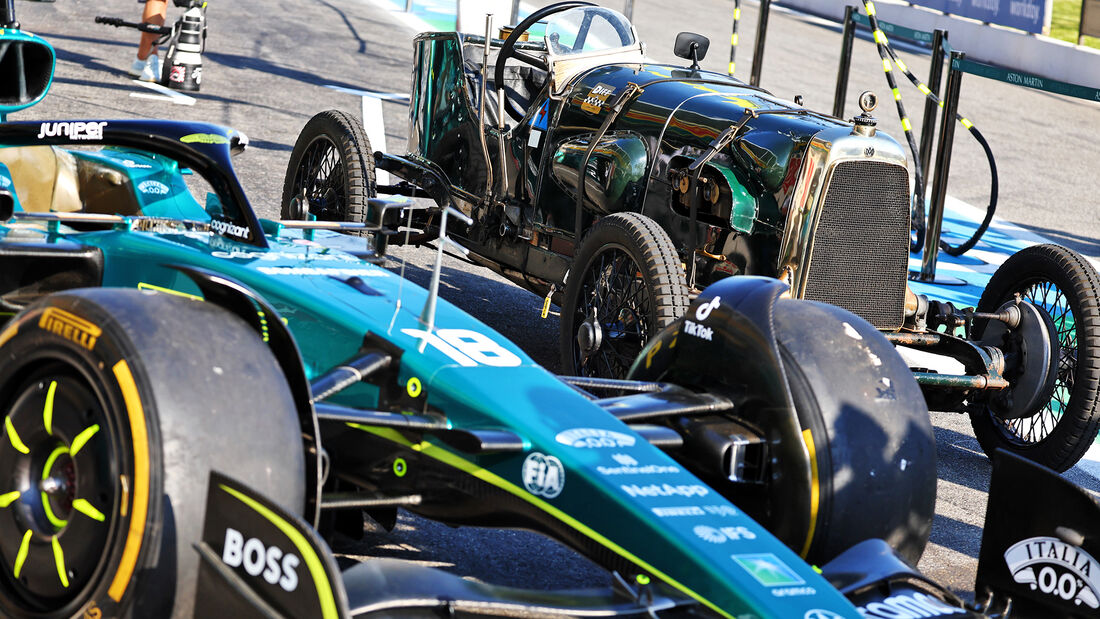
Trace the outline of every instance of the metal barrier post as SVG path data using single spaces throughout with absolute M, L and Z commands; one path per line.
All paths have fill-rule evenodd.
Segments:
M 955 126 L 963 71 L 955 67 L 956 60 L 961 61 L 966 55 L 961 52 L 952 52 L 945 95 L 945 104 L 941 122 L 930 209 L 921 270 L 917 279 L 923 282 L 934 282 L 949 173 Z
M 14 0 L 4 0 L 2 5 L 0 3 L 0 27 L 9 28 L 15 27 L 17 23 L 14 2 Z
M 938 105 L 930 98 L 926 98 L 922 126 L 920 153 L 920 162 L 921 168 L 924 172 L 923 179 L 925 185 L 919 188 L 919 199 L 925 199 L 929 177 L 928 173 L 931 162 L 933 142 L 936 123 L 936 112 Z M 937 28 L 933 33 L 933 37 L 929 76 L 927 86 L 932 93 L 938 96 L 940 90 L 943 68 L 943 45 L 947 38 L 947 31 Z
M 626 0 L 624 10 L 624 14 L 627 19 L 633 21 L 634 0 Z
M 832 116 L 839 118 L 843 118 L 847 89 L 848 85 L 852 51 L 855 29 L 855 23 L 852 17 L 857 8 L 849 5 L 845 7 L 844 22 L 842 38 L 842 45 L 838 70 Z
M 770 8 L 771 0 L 761 0 L 759 7 L 757 28 L 753 61 L 750 77 L 750 85 L 755 86 L 759 86 L 767 24 Z

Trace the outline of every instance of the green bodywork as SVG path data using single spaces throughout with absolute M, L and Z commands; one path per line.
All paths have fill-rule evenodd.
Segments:
M 202 212 L 196 200 L 182 193 L 143 205 L 143 216 L 81 230 L 65 225 L 45 226 L 18 219 L 0 225 L 0 245 L 8 255 L 23 248 L 78 246 L 100 250 L 103 259 L 102 286 L 152 289 L 202 297 L 199 288 L 171 264 L 207 269 L 251 288 L 276 309 L 295 338 L 311 379 L 354 357 L 367 336 L 382 340 L 401 352 L 396 384 L 405 387 L 415 378 L 422 386 L 411 412 L 432 411 L 444 415 L 450 428 L 506 430 L 522 438 L 524 448 L 517 452 L 465 453 L 430 434 L 415 434 L 379 427 L 356 425 L 359 449 L 367 454 L 372 445 L 386 445 L 408 465 L 402 481 L 415 480 L 419 466 L 443 467 L 459 488 L 486 487 L 534 514 L 537 525 L 635 580 L 661 580 L 724 617 L 802 617 L 815 609 L 828 609 L 847 617 L 858 617 L 856 609 L 798 556 L 740 510 L 626 425 L 534 363 L 521 349 L 448 302 L 440 300 L 431 336 L 419 318 L 427 293 L 394 273 L 347 253 L 366 250 L 365 240 L 323 231 L 310 235 L 265 221 L 261 238 L 197 225 L 143 229 L 151 214 L 214 224 L 230 215 L 246 228 L 252 213 L 233 175 L 227 143 L 178 145 L 179 137 L 201 132 L 231 138 L 234 133 L 215 126 L 157 121 L 107 121 L 105 142 L 113 135 L 175 136 L 171 151 L 163 148 L 164 138 L 150 139 L 149 150 L 159 154 L 141 160 L 133 150 L 103 149 L 92 155 L 126 170 L 131 186 L 138 187 L 147 174 L 175 174 L 168 187 L 183 188 L 177 169 L 161 160 L 194 153 L 187 165 L 210 181 L 219 213 Z M 362 383 L 333 397 L 332 402 L 369 410 L 380 404 L 378 389 Z M 36 122 L 0 125 L 0 144 L 23 144 L 40 128 Z M 126 166 L 120 161 L 159 162 L 155 169 Z M 583 437 L 606 437 L 611 442 L 585 447 Z M 501 501 L 498 520 L 507 522 L 510 502 Z M 70 148 L 62 137 L 43 141 Z

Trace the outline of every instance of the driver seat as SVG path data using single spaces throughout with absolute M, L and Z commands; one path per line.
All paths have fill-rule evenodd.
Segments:
M 69 152 L 55 146 L 35 145 L 0 149 L 0 162 L 9 168 L 16 195 L 24 211 L 31 212 L 59 212 L 68 213 L 82 211 L 82 203 L 79 193 L 80 182 L 76 158 Z
M 529 108 L 532 101 L 547 84 L 548 72 L 530 66 L 509 64 L 505 69 L 505 79 L 504 90 L 506 98 L 525 111 Z M 469 90 L 472 108 L 478 111 L 482 71 L 483 47 L 479 45 L 463 44 L 463 70 Z M 493 78 L 489 77 L 486 90 L 486 113 L 485 124 L 493 127 L 497 126 L 500 113 Z M 494 50 L 489 60 L 488 74 L 492 76 L 495 68 L 496 54 Z

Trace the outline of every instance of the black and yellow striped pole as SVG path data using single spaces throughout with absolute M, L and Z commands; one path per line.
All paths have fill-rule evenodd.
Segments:
M 869 0 L 863 0 L 864 7 L 871 23 L 873 37 L 880 57 L 887 82 L 893 96 L 903 131 L 913 156 L 914 165 L 915 187 L 924 187 L 923 174 L 920 164 L 919 150 L 912 130 L 912 126 L 902 101 L 900 91 L 893 73 L 893 65 L 886 35 L 879 27 L 873 2 Z M 917 251 L 924 245 L 925 220 L 924 195 L 917 195 L 913 203 L 913 228 L 917 237 L 911 241 L 911 251 Z
M 914 156 L 916 188 L 924 187 L 920 155 L 913 136 L 911 124 L 901 101 L 901 95 L 892 73 L 893 66 L 897 67 L 922 94 L 935 102 L 940 108 L 944 108 L 944 102 L 933 93 L 931 89 L 917 78 L 891 48 L 886 35 L 879 26 L 874 5 L 871 0 L 863 0 L 864 5 L 888 83 L 896 102 L 903 129 Z M 990 165 L 990 175 L 991 179 L 990 200 L 985 217 L 972 237 L 958 246 L 951 246 L 944 243 L 940 244 L 941 249 L 950 255 L 955 256 L 963 254 L 975 245 L 988 227 L 993 217 L 998 199 L 998 176 L 994 157 L 987 141 L 970 120 L 955 112 L 951 115 L 965 128 L 969 131 L 983 149 Z M 916 225 L 917 238 L 911 247 L 915 252 L 924 245 L 925 212 L 923 195 L 917 195 L 914 204 L 914 217 Z M 934 49 L 932 54 L 940 54 L 942 50 Z
M 756 35 L 754 45 L 754 52 L 749 83 L 755 87 L 759 86 L 762 67 L 763 55 L 770 11 L 771 0 L 760 0 L 758 11 Z
M 729 76 L 733 76 L 735 72 L 736 56 L 736 52 L 738 44 L 738 27 L 741 16 L 741 0 L 734 0 L 733 22 L 731 38 L 731 46 L 728 71 Z

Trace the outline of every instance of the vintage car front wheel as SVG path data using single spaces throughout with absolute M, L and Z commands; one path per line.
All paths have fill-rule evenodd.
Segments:
M 1013 255 L 997 270 L 983 293 L 977 309 L 981 312 L 994 312 L 1017 295 L 1047 313 L 1057 334 L 1060 350 L 1055 351 L 1057 366 L 1052 397 L 1029 416 L 1003 419 L 989 403 L 979 403 L 980 409 L 971 413 L 972 426 L 977 439 L 987 455 L 1000 446 L 1058 471 L 1063 471 L 1073 466 L 1091 446 L 1100 426 L 1100 411 L 1097 406 L 1100 383 L 1100 276 L 1079 254 L 1061 246 L 1046 244 L 1029 247 Z M 981 340 L 987 325 L 978 323 L 975 330 L 975 339 Z M 1005 342 L 1006 353 L 1012 353 L 1011 343 Z M 1013 376 L 1010 367 L 1005 371 L 1011 383 Z M 989 393 L 988 398 L 999 397 Z
M 292 152 L 285 177 L 281 208 L 281 219 L 304 220 L 311 215 L 319 220 L 364 223 L 367 219 L 369 198 L 376 196 L 375 170 L 373 152 L 362 125 L 352 116 L 341 111 L 330 110 L 319 113 L 309 120 L 298 137 Z
M 647 340 L 660 329 L 674 321 L 686 311 L 689 299 L 681 262 L 670 238 L 652 219 L 637 213 L 619 213 L 601 218 L 586 234 L 579 246 L 567 279 L 561 311 L 561 348 L 563 373 L 610 378 L 623 378 Z

